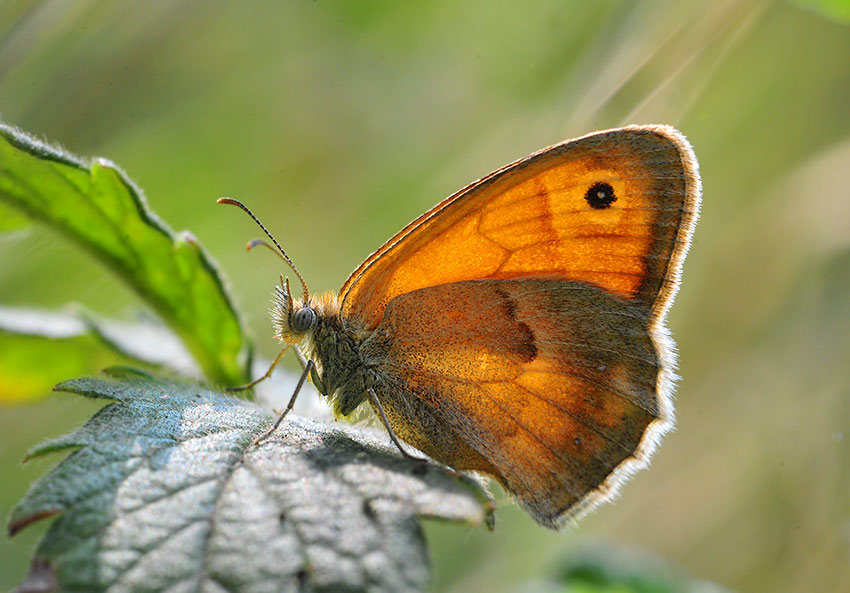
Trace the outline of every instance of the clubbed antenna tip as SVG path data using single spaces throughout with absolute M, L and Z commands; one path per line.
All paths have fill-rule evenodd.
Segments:
M 257 217 L 252 213 L 250 209 L 241 202 L 235 199 L 227 197 L 222 197 L 217 200 L 217 204 L 228 204 L 236 206 L 240 208 L 247 213 L 271 240 L 279 252 L 279 254 L 282 258 L 291 268 L 301 282 L 303 290 L 302 299 L 306 303 L 309 296 L 308 288 L 304 279 L 292 261 L 277 241 Z M 265 245 L 271 249 L 271 247 L 263 241 L 253 240 L 248 245 L 248 250 L 261 244 Z

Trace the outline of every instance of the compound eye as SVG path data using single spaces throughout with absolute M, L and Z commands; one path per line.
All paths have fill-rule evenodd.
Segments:
M 291 322 L 291 328 L 297 332 L 305 332 L 311 328 L 312 328 L 316 321 L 317 315 L 313 309 L 308 307 L 304 307 L 292 313 Z

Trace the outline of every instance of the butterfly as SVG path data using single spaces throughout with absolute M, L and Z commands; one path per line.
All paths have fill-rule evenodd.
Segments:
M 614 495 L 626 478 L 646 465 L 661 436 L 671 427 L 675 352 L 663 319 L 679 287 L 680 274 L 698 215 L 701 191 L 697 161 L 687 140 L 670 126 L 629 126 L 600 132 L 551 146 L 501 168 L 452 195 L 402 229 L 361 264 L 336 294 L 311 295 L 294 265 L 275 239 L 242 203 L 226 197 L 218 201 L 242 207 L 260 225 L 302 282 L 302 298 L 293 298 L 287 278 L 276 287 L 273 321 L 276 337 L 302 354 L 305 368 L 289 406 L 308 375 L 340 416 L 350 415 L 362 404 L 372 407 L 403 454 L 401 440 L 454 469 L 481 472 L 496 478 L 541 525 L 556 528 Z M 286 351 L 285 347 L 263 378 L 268 377 Z M 274 250 L 266 241 L 253 240 L 248 248 L 261 244 Z

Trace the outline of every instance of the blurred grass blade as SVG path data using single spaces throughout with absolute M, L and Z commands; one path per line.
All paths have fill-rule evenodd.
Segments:
M 57 516 L 36 550 L 31 570 L 19 589 L 31 591 L 46 580 L 62 591 L 229 591 L 233 593 L 265 591 L 327 591 L 409 593 L 424 591 L 429 579 L 428 555 L 418 516 L 482 525 L 490 519 L 492 502 L 477 482 L 440 466 L 407 460 L 366 431 L 292 417 L 261 446 L 251 444 L 269 425 L 271 418 L 256 406 L 197 385 L 169 382 L 113 369 L 114 380 L 81 379 L 65 382 L 56 389 L 113 401 L 72 434 L 43 443 L 28 454 L 29 459 L 58 451 L 74 451 L 35 484 L 9 516 L 10 535 L 46 517 Z
M 23 211 L 29 216 L 49 224 L 88 249 L 105 262 L 137 291 L 182 339 L 209 379 L 231 385 L 243 383 L 247 378 L 249 348 L 236 312 L 213 262 L 192 236 L 187 233 L 175 235 L 147 207 L 141 193 L 121 170 L 108 161 L 99 158 L 90 164 L 52 148 L 12 128 L 0 124 L 0 199 Z
M 161 325 L 145 322 L 131 324 L 104 320 L 85 315 L 6 307 L 0 306 L 0 406 L 39 399 L 50 393 L 56 383 L 70 376 L 96 373 L 106 366 L 129 364 L 154 369 L 167 368 L 185 375 L 198 375 L 199 371 L 191 357 L 173 333 Z

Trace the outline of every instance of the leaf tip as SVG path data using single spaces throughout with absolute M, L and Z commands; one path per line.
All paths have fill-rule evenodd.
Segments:
M 94 166 L 110 169 L 118 169 L 116 164 L 110 160 L 103 157 L 95 157 L 92 162 Z
M 30 514 L 20 518 L 10 521 L 7 527 L 7 533 L 9 537 L 12 537 L 28 526 L 38 521 L 57 515 L 62 512 L 63 509 L 59 508 L 51 508 Z
M 194 246 L 199 246 L 199 241 L 195 235 L 191 231 L 187 230 L 179 231 L 178 239 L 183 242 L 188 243 Z
M 71 378 L 71 380 L 62 381 L 53 387 L 52 390 L 54 392 L 73 392 L 73 384 L 75 380 Z

